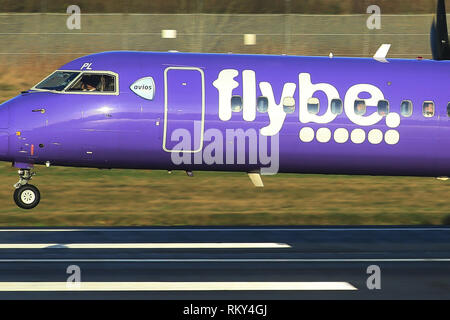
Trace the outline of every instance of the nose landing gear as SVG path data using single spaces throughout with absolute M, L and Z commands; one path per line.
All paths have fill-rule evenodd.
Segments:
M 40 200 L 40 193 L 38 189 L 34 186 L 28 183 L 32 178 L 36 174 L 29 169 L 21 169 L 18 171 L 20 180 L 14 185 L 15 189 L 13 198 L 15 202 L 20 208 L 27 209 L 31 209 L 35 207 L 39 204 Z

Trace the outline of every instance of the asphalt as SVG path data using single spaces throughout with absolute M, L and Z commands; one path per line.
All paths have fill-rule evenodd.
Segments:
M 450 227 L 179 227 L 156 228 L 118 228 L 0 229 L 0 299 L 181 299 L 185 300 L 208 299 L 240 300 L 295 299 L 450 299 Z M 379 266 L 381 289 L 368 289 L 368 266 Z M 77 266 L 81 272 L 79 287 L 66 286 L 68 266 Z M 341 283 L 353 290 L 323 288 L 318 283 Z M 306 283 L 313 286 L 305 289 L 280 289 L 279 285 L 297 285 Z M 236 283 L 235 289 L 213 289 L 213 283 L 225 284 Z M 134 283 L 151 283 L 150 288 L 132 289 Z M 267 285 L 264 289 L 244 289 L 249 285 Z M 105 289 L 104 283 L 113 283 L 113 289 Z M 79 289 L 88 284 L 92 286 L 88 290 Z M 52 284 L 65 285 L 54 290 Z

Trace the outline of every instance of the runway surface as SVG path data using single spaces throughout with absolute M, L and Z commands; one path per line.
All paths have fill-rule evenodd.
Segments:
M 255 300 L 286 299 L 450 299 L 450 227 L 217 227 L 203 227 L 167 228 L 158 228 L 0 229 L 0 299 L 208 299 Z M 382 288 L 369 289 L 368 284 L 373 286 Z

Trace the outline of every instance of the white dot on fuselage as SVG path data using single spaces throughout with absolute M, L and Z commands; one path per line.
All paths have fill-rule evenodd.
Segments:
M 396 130 L 388 130 L 385 134 L 385 138 L 384 138 L 386 143 L 391 145 L 396 144 L 399 142 L 399 132 Z
M 343 143 L 347 142 L 348 138 L 349 138 L 349 134 L 347 130 L 348 129 L 343 128 L 339 128 L 334 131 L 334 138 L 335 142 L 339 143 Z
M 318 129 L 316 134 L 316 138 L 319 142 L 324 143 L 329 142 L 331 138 L 331 133 L 330 129 L 326 128 L 321 128 L 319 129 Z
M 368 134 L 368 141 L 372 144 L 378 144 L 382 142 L 383 138 L 383 134 L 381 130 L 377 129 L 372 129 L 374 130 L 370 130 Z
M 299 134 L 300 140 L 303 142 L 311 142 L 314 138 L 314 131 L 312 128 L 308 127 L 304 127 L 300 130 Z
M 400 118 L 399 114 L 395 113 L 389 113 L 386 117 L 386 125 L 391 128 L 395 128 L 399 126 L 400 124 Z
M 351 141 L 356 144 L 359 144 L 364 142 L 365 140 L 365 134 L 364 130 L 360 129 L 354 129 L 351 133 Z

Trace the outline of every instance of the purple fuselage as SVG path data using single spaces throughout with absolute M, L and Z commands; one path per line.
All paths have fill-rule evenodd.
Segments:
M 257 170 L 264 166 L 259 163 L 242 163 L 238 161 L 209 163 L 194 161 L 195 154 L 203 152 L 214 139 L 204 133 L 222 133 L 224 139 L 221 144 L 226 158 L 227 130 L 264 131 L 269 138 L 278 134 L 279 172 L 347 174 L 437 176 L 450 176 L 450 120 L 447 109 L 450 98 L 447 90 L 450 64 L 446 62 L 390 59 L 386 64 L 372 59 L 220 54 L 126 52 L 107 52 L 82 57 L 62 66 L 59 70 L 79 70 L 87 65 L 94 71 L 110 71 L 118 74 L 119 93 L 115 95 L 61 93 L 30 90 L 0 105 L 0 160 L 24 165 L 43 164 L 48 161 L 53 165 L 82 167 L 241 171 L 247 172 Z M 192 148 L 185 154 L 192 160 L 174 164 L 173 154 L 178 142 L 175 131 L 181 128 L 192 134 Z M 152 100 L 144 98 L 131 90 L 130 86 L 138 80 L 150 76 L 154 83 Z M 343 113 L 334 115 L 330 110 L 330 98 L 325 91 L 334 92 L 334 88 L 343 104 Z M 307 95 L 312 92 L 320 103 L 320 111 L 313 116 L 305 114 Z M 389 114 L 378 116 L 376 103 L 370 101 L 375 92 L 389 102 Z M 366 99 L 366 112 L 363 116 L 353 114 L 354 92 L 359 99 Z M 243 98 L 244 109 L 228 112 L 227 105 L 230 95 Z M 272 95 L 274 99 L 269 98 L 269 112 L 260 112 L 255 105 L 256 97 Z M 282 90 L 295 101 L 293 113 L 283 113 Z M 422 108 L 424 101 L 434 101 L 435 111 L 433 117 L 424 117 Z M 401 101 L 411 101 L 413 109 L 411 116 L 402 116 Z M 251 158 L 252 142 L 245 146 L 246 159 Z M 228 84 L 233 86 L 232 91 L 227 92 Z M 363 90 L 368 85 L 375 91 Z M 35 112 L 41 108 L 46 112 Z M 270 144 L 269 153 L 274 150 Z

